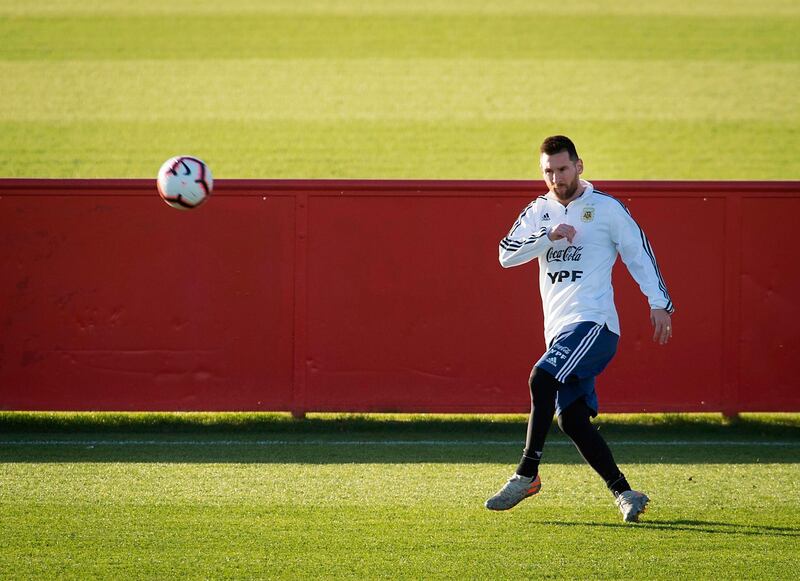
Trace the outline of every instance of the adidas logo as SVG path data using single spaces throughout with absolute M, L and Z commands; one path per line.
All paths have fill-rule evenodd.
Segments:
M 543 216 L 542 219 L 542 221 L 550 221 L 551 219 L 549 215 L 550 214 L 546 212 Z
M 556 366 L 558 363 L 556 357 L 551 357 L 547 359 L 546 358 L 546 362 L 551 364 L 552 365 Z

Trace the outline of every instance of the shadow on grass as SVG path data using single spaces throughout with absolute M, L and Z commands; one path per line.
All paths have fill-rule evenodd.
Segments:
M 516 414 L 478 414 L 466 415 L 444 414 L 310 414 L 304 419 L 294 419 L 288 413 L 218 412 L 20 412 L 0 411 L 0 434 L 48 433 L 53 434 L 103 434 L 116 433 L 215 434 L 226 433 L 249 434 L 334 434 L 453 435 L 515 438 L 524 433 L 528 415 Z M 593 422 L 603 433 L 634 437 L 667 438 L 713 436 L 721 438 L 754 437 L 800 440 L 800 413 L 781 414 L 744 414 L 734 419 L 725 418 L 719 414 L 602 414 Z
M 176 463 L 295 463 L 323 464 L 342 463 L 517 463 L 523 445 L 526 418 L 522 416 L 341 415 L 329 414 L 297 420 L 286 414 L 240 413 L 74 413 L 0 412 L 0 462 L 153 462 Z M 660 415 L 602 416 L 596 424 L 608 440 L 620 464 L 643 463 L 727 464 L 732 463 L 800 463 L 800 414 L 775 415 L 741 419 L 733 424 L 715 415 Z M 548 463 L 572 464 L 584 462 L 567 439 L 553 425 L 547 448 Z
M 53 438 L 21 440 L 0 439 L 0 463 L 93 463 L 97 462 L 178 463 L 341 464 L 399 464 L 422 463 L 461 464 L 505 464 L 512 466 L 518 462 L 523 443 L 518 441 L 396 440 L 391 438 L 349 441 L 331 438 L 280 440 L 250 440 L 234 437 L 227 439 L 182 438 L 178 440 L 160 435 L 149 436 L 135 435 L 100 439 L 74 438 Z M 727 464 L 800 463 L 800 444 L 789 447 L 753 444 L 745 445 L 712 445 L 689 442 L 654 444 L 609 441 L 620 465 L 639 464 Z M 552 438 L 546 446 L 547 464 L 580 464 L 584 462 L 571 443 L 562 438 Z
M 583 526 L 622 529 L 634 527 L 639 528 L 675 531 L 696 532 L 716 534 L 754 536 L 787 537 L 800 538 L 800 527 L 784 527 L 764 525 L 747 525 L 714 521 L 688 520 L 659 520 L 644 520 L 637 524 L 615 523 L 589 523 L 553 521 L 549 521 L 545 524 L 569 527 L 579 527 Z

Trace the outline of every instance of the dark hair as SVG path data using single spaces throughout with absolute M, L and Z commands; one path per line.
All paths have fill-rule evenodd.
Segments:
M 554 155 L 567 150 L 571 161 L 576 162 L 579 158 L 574 144 L 568 137 L 561 135 L 556 135 L 545 138 L 540 148 L 540 154 Z

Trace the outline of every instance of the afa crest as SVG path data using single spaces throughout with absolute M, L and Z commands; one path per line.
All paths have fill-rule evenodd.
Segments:
M 594 216 L 594 211 L 595 211 L 594 207 L 585 207 L 582 213 L 581 220 L 584 222 L 590 222 L 593 220 Z

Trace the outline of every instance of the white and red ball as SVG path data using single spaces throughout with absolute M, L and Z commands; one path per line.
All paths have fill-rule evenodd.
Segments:
M 174 157 L 166 161 L 159 170 L 157 180 L 157 189 L 162 199 L 171 207 L 182 210 L 188 210 L 196 208 L 206 201 L 213 191 L 213 176 L 207 165 L 201 160 L 195 157 L 182 155 Z

